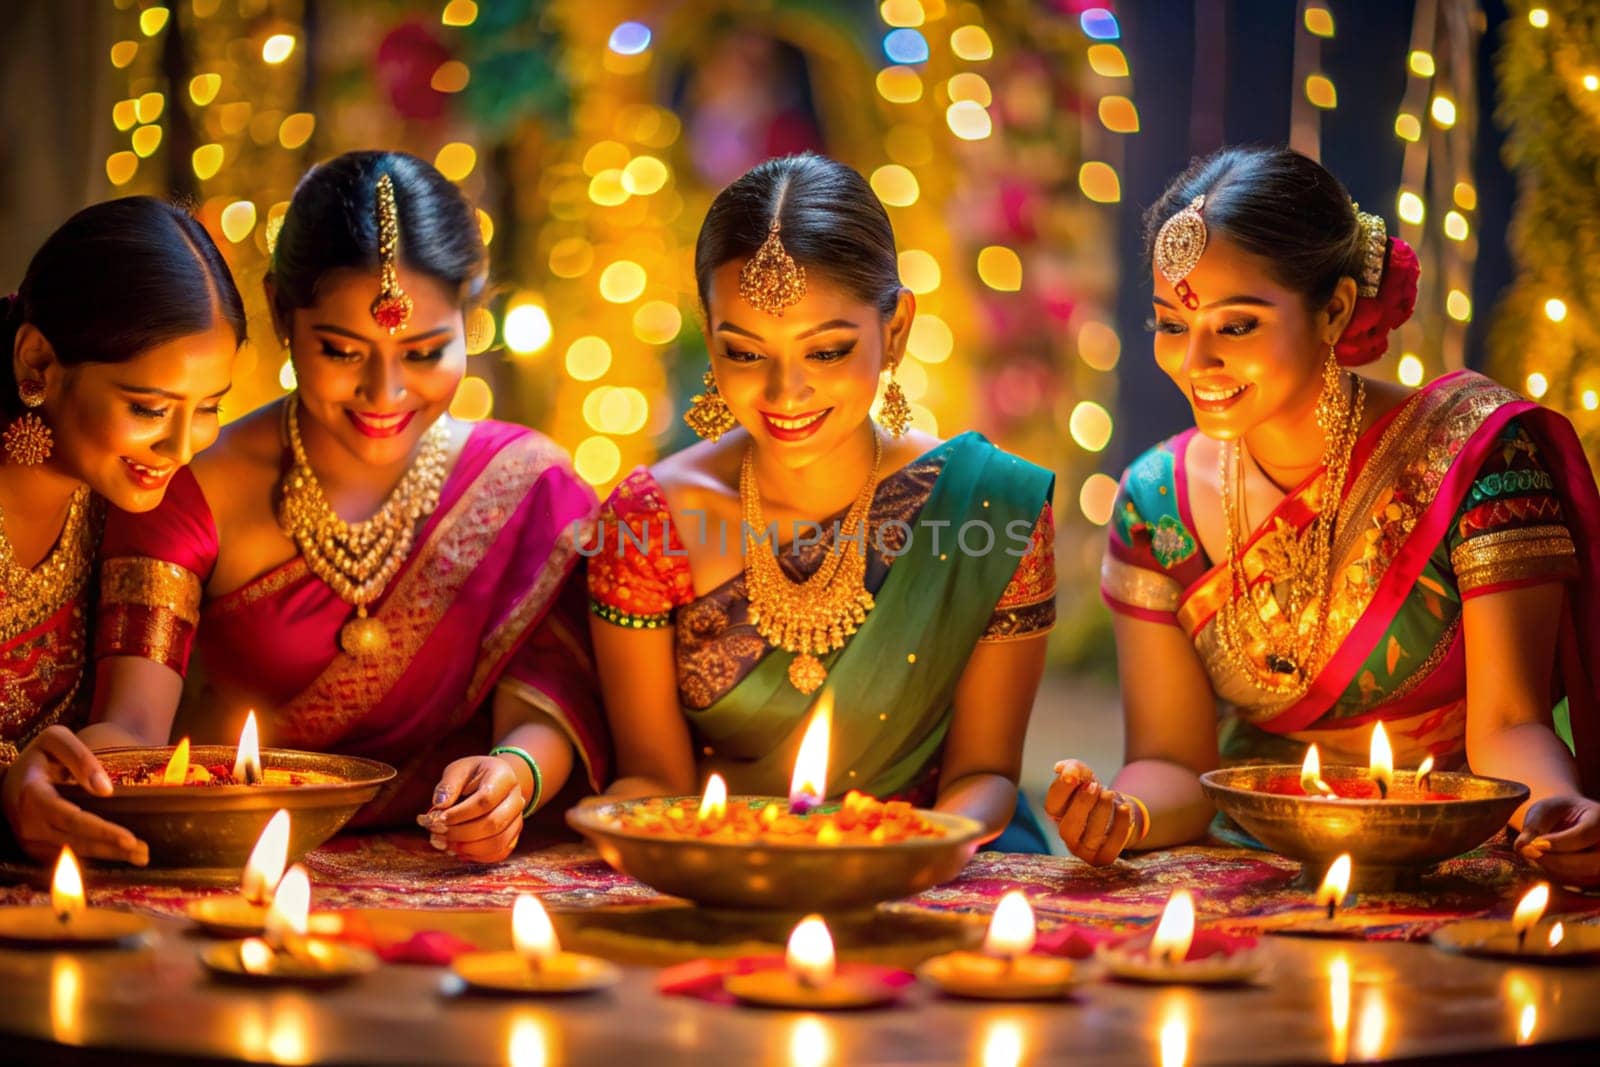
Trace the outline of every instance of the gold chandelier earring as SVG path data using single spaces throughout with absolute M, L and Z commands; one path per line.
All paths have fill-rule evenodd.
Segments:
M 3 434 L 3 446 L 9 461 L 15 464 L 29 466 L 41 464 L 51 455 L 53 444 L 53 432 L 33 410 L 28 410 L 14 419 Z M 42 382 L 25 378 L 18 384 L 19 396 L 27 409 L 36 409 L 44 404 L 45 388 Z
M 701 438 L 716 441 L 723 435 L 731 431 L 737 424 L 736 420 L 726 402 L 719 393 L 713 372 L 708 368 L 703 374 L 702 379 L 705 391 L 693 397 L 689 408 L 683 417 L 686 424 Z
M 894 376 L 892 368 L 878 417 L 879 424 L 894 438 L 901 438 L 907 431 L 911 422 L 911 409 L 904 392 L 903 388 Z
M 1323 387 L 1315 411 L 1315 419 L 1318 426 L 1325 434 L 1342 427 L 1347 418 L 1348 402 L 1345 386 L 1344 370 L 1338 362 L 1336 346 L 1329 343 L 1323 369 Z

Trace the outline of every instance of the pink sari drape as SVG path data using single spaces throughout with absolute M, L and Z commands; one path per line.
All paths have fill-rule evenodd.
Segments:
M 444 763 L 459 756 L 485 753 L 492 742 L 486 705 L 498 684 L 509 686 L 557 721 L 573 740 L 591 787 L 598 790 L 609 770 L 589 645 L 577 546 L 590 532 L 597 503 L 591 490 L 571 470 L 558 446 L 533 431 L 503 423 L 476 424 L 411 555 L 371 612 L 389 631 L 387 650 L 358 658 L 338 650 L 337 635 L 353 611 L 297 557 L 237 589 L 201 605 L 191 674 L 177 728 L 199 741 L 232 742 L 248 709 L 257 711 L 263 744 L 331 751 L 377 759 L 396 765 L 401 775 L 365 812 L 368 823 L 421 811 Z M 160 510 L 143 516 L 117 515 L 107 531 L 106 555 L 173 562 L 206 580 L 217 555 L 215 526 L 197 482 L 182 471 Z M 114 617 L 102 623 L 97 656 L 138 653 L 137 641 L 105 641 L 120 629 Z

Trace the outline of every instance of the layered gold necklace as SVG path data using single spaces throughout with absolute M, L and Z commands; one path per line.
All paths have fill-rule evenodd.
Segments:
M 1277 538 L 1275 573 L 1252 591 L 1244 564 L 1238 518 L 1244 511 L 1243 442 L 1225 441 L 1219 449 L 1219 483 L 1232 592 L 1216 614 L 1217 643 L 1235 670 L 1258 690 L 1282 701 L 1295 701 L 1308 690 L 1322 656 L 1332 595 L 1332 549 L 1337 519 L 1362 418 L 1366 387 L 1359 376 L 1354 376 L 1353 397 L 1347 395 L 1342 371 L 1326 409 L 1317 418 L 1326 435 L 1319 509 L 1301 538 L 1286 528 L 1265 536 Z M 1269 620 L 1261 608 L 1276 607 Z
M 372 518 L 353 524 L 342 519 L 329 503 L 306 454 L 298 422 L 298 397 L 292 393 L 285 406 L 285 421 L 294 464 L 281 483 L 277 518 L 281 529 L 294 542 L 311 571 L 340 597 L 356 608 L 356 616 L 340 630 L 340 646 L 351 655 L 369 655 L 387 648 L 389 637 L 383 622 L 368 616 L 368 606 L 379 597 L 410 555 L 418 524 L 436 510 L 446 476 L 450 433 L 448 422 L 441 417 L 424 435 L 413 463 Z
M 751 622 L 769 645 L 795 654 L 787 673 L 790 683 L 802 693 L 812 693 L 824 682 L 827 672 L 818 657 L 843 646 L 874 607 L 874 597 L 865 587 L 866 556 L 865 523 L 874 494 L 882 455 L 882 442 L 874 430 L 874 452 L 870 473 L 849 509 L 821 565 L 801 583 L 792 581 L 777 562 L 775 537 L 764 547 L 766 525 L 755 475 L 753 446 L 745 451 L 740 476 L 740 494 L 743 513 L 744 575 Z
M 40 623 L 54 611 L 80 592 L 88 578 L 95 550 L 95 530 L 88 486 L 79 486 L 70 497 L 66 518 L 54 547 L 38 566 L 30 569 L 17 563 L 13 546 L 3 530 L 4 516 L 0 511 L 0 595 L 0 643 L 8 642 Z

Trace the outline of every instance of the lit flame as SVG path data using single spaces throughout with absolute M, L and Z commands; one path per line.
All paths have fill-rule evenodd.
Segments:
M 713 773 L 708 779 L 698 811 L 698 819 L 703 822 L 708 821 L 721 821 L 725 816 L 726 810 L 727 790 L 724 780 L 719 774 Z
M 189 762 L 190 741 L 188 737 L 184 737 L 178 744 L 163 773 L 162 779 L 163 785 L 183 785 L 187 781 Z
M 1032 951 L 1036 938 L 1036 925 L 1034 913 L 1024 894 L 1016 889 L 1003 895 L 993 915 L 986 934 L 984 950 L 987 954 L 1009 958 L 1024 955 Z
M 1025 1050 L 1023 1030 L 1018 1021 L 1010 1018 L 995 1019 L 987 1028 L 983 1040 L 981 1062 L 983 1067 L 1019 1067 L 1023 1060 Z
M 245 972 L 255 974 L 263 974 L 271 972 L 275 956 L 274 950 L 264 940 L 252 937 L 242 941 L 239 946 L 240 963 Z
M 1163 911 L 1151 941 L 1149 955 L 1153 959 L 1175 964 L 1185 960 L 1193 939 L 1195 924 L 1195 911 L 1192 897 L 1187 890 L 1179 889 L 1173 892 Z
M 1330 1013 L 1330 1026 L 1333 1038 L 1333 1061 L 1343 1063 L 1348 1056 L 1351 991 L 1351 979 L 1350 964 L 1347 956 L 1341 954 L 1331 959 L 1328 970 Z
M 252 709 L 248 715 L 240 736 L 233 771 L 234 781 L 253 785 L 263 780 L 259 749 L 258 730 L 255 714 Z
M 1512 921 L 1513 931 L 1520 938 L 1542 917 L 1549 901 L 1550 887 L 1549 883 L 1541 882 L 1527 891 L 1516 906 Z
M 831 691 L 825 690 L 819 699 L 797 754 L 789 795 L 791 807 L 800 802 L 820 803 L 826 796 L 826 783 L 831 732 L 832 700 Z
M 1326 907 L 1328 918 L 1332 918 L 1335 912 L 1345 899 L 1348 892 L 1352 871 L 1352 857 L 1348 852 L 1337 857 L 1330 866 L 1316 894 L 1315 903 L 1320 907 Z
M 1553 926 L 1550 931 L 1548 938 L 1548 947 L 1553 950 L 1557 948 L 1564 939 L 1564 924 L 1558 921 Z
M 310 901 L 310 886 L 308 876 L 304 866 L 296 865 L 289 869 L 277 886 L 272 902 L 264 921 L 264 931 L 268 941 L 293 952 L 296 940 L 306 935 Z
M 1378 783 L 1380 794 L 1386 797 L 1393 782 L 1393 753 L 1383 725 L 1381 721 L 1375 724 L 1371 743 L 1370 772 L 1374 781 Z
M 85 896 L 81 873 L 76 857 L 70 847 L 64 845 L 61 850 L 55 870 L 51 890 L 52 907 L 57 917 L 62 923 L 66 923 L 76 914 L 85 908 Z
M 287 809 L 279 809 L 265 826 L 244 867 L 241 884 L 243 897 L 252 904 L 263 905 L 271 903 L 274 888 L 282 877 L 286 865 L 290 830 L 290 817 Z
M 529 962 L 541 962 L 557 955 L 560 951 L 559 942 L 548 914 L 539 898 L 530 894 L 519 894 L 514 901 L 512 917 L 513 941 L 516 952 Z
M 1300 781 L 1302 789 L 1308 796 L 1323 795 L 1332 793 L 1331 787 L 1322 779 L 1319 751 L 1314 742 L 1309 747 L 1302 766 L 1302 772 Z
M 786 961 L 789 972 L 803 985 L 814 988 L 827 984 L 835 976 L 836 964 L 834 946 L 830 933 L 821 915 L 810 915 L 799 922 L 791 934 L 787 944 Z
M 796 1021 L 790 1033 L 789 1046 L 789 1067 L 825 1067 L 833 1059 L 834 1041 L 831 1033 L 823 1021 L 813 1016 L 803 1016 Z
M 1424 758 L 1417 770 L 1416 775 L 1419 788 L 1426 788 L 1428 783 L 1428 777 L 1431 773 L 1434 767 L 1434 759 L 1431 754 Z

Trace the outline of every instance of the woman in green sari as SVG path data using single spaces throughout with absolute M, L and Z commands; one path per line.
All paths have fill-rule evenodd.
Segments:
M 1045 852 L 1044 838 L 1017 798 L 1022 743 L 1044 661 L 1044 636 L 1054 620 L 1052 475 L 967 432 L 945 442 L 909 427 L 910 410 L 892 375 L 904 355 L 916 301 L 899 282 L 894 237 L 886 212 L 858 173 L 830 159 L 805 155 L 764 162 L 718 194 L 699 235 L 695 265 L 712 366 L 686 420 L 706 441 L 628 475 L 603 507 L 588 569 L 596 652 L 616 754 L 618 796 L 691 794 L 712 770 L 723 775 L 732 793 L 784 795 L 809 713 L 825 689 L 834 701 L 828 792 L 899 797 L 978 819 L 1001 848 Z M 870 415 L 884 372 L 889 377 L 877 425 Z

